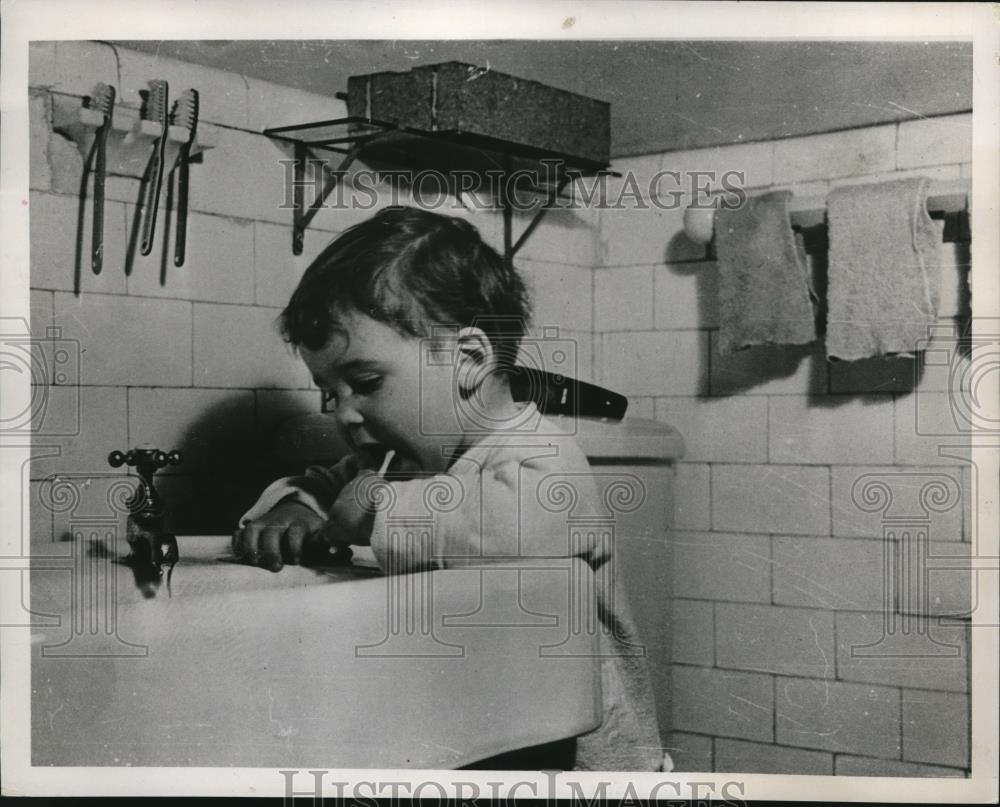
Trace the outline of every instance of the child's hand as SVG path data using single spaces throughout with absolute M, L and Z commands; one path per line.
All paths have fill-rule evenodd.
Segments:
M 320 533 L 321 539 L 331 547 L 350 545 L 369 545 L 377 503 L 380 498 L 374 486 L 384 484 L 373 470 L 363 469 L 344 487 L 328 513 L 327 520 Z
M 299 564 L 310 535 L 321 528 L 325 520 L 308 507 L 295 501 L 285 501 L 277 505 L 262 517 L 248 523 L 234 533 L 232 545 L 234 555 L 238 560 L 253 565 L 258 565 L 276 572 L 281 570 L 283 563 Z

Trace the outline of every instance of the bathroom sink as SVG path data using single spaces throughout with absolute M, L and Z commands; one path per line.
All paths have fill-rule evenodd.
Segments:
M 149 600 L 136 587 L 130 567 L 117 561 L 116 550 L 79 539 L 66 545 L 66 557 L 40 557 L 31 574 L 31 609 L 56 626 L 32 629 L 32 764 L 64 766 L 182 766 L 364 768 L 455 768 L 511 750 L 574 736 L 596 727 L 601 720 L 598 636 L 586 627 L 593 603 L 578 584 L 593 581 L 589 567 L 577 560 L 556 560 L 385 577 L 366 565 L 317 569 L 289 566 L 278 574 L 230 562 L 227 536 L 179 536 L 180 561 L 173 574 L 169 597 L 165 585 Z

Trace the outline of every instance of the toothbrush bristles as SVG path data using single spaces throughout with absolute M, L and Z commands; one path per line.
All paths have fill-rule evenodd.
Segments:
M 91 107 L 104 115 L 110 115 L 113 105 L 115 96 L 115 92 L 114 88 L 103 83 L 98 83 L 95 88 L 91 101 Z
M 167 118 L 166 99 L 166 83 L 161 80 L 153 80 L 148 83 L 150 88 L 147 106 L 149 120 L 160 122 L 165 122 Z
M 196 90 L 191 89 L 183 92 L 174 107 L 173 114 L 173 124 L 179 126 L 190 129 L 193 127 L 197 119 L 198 109 L 198 94 Z

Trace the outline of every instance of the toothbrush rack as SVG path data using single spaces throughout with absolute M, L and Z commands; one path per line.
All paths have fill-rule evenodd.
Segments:
M 108 174 L 141 178 L 148 162 L 152 143 L 162 135 L 163 124 L 141 119 L 138 109 L 116 105 L 112 114 L 112 126 L 108 136 L 106 169 Z M 86 164 L 98 129 L 103 123 L 103 116 L 96 110 L 79 106 L 77 99 L 57 98 L 53 110 L 53 129 L 72 139 L 77 145 Z M 186 127 L 169 125 L 164 170 L 166 176 L 175 165 L 184 145 L 188 143 L 190 132 Z M 216 147 L 215 139 L 200 127 L 190 148 L 190 155 L 198 155 Z

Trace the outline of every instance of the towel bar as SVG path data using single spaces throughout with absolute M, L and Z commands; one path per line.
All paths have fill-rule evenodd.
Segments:
M 957 213 L 966 210 L 968 205 L 969 179 L 932 182 L 927 196 L 927 208 L 929 212 Z M 826 209 L 826 198 L 822 196 L 810 196 L 790 199 L 789 212 L 792 226 L 807 227 L 821 225 L 824 221 Z M 715 208 L 690 206 L 686 209 L 684 215 L 684 230 L 687 237 L 696 244 L 708 244 L 713 238 Z

